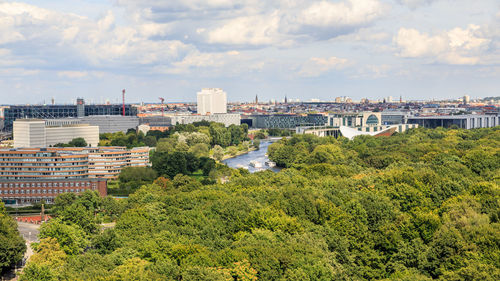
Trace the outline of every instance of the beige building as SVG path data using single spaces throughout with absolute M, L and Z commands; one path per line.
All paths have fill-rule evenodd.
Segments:
M 197 94 L 197 113 L 203 115 L 208 114 L 223 113 L 227 113 L 227 94 L 222 89 L 218 88 L 204 88 L 199 92 Z
M 99 127 L 86 124 L 60 123 L 56 123 L 43 120 L 33 119 L 22 119 L 14 121 L 13 128 L 14 146 L 15 148 L 26 147 L 48 147 L 60 143 L 67 143 L 76 138 L 84 138 L 88 145 L 94 147 L 98 146 L 99 140 Z

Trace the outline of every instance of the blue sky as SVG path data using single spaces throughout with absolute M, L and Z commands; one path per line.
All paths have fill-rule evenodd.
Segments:
M 126 89 L 128 102 L 157 102 L 159 96 L 169 101 L 194 101 L 196 92 L 203 87 L 220 87 L 226 91 L 230 101 L 251 101 L 257 93 L 260 100 L 288 98 L 306 100 L 313 99 L 332 100 L 337 96 L 348 96 L 358 100 L 365 97 L 375 99 L 391 96 L 407 99 L 447 99 L 467 94 L 473 97 L 500 96 L 500 2 L 496 0 L 342 0 L 327 1 L 305 0 L 115 0 L 29 1 L 17 2 L 0 0 L 0 103 L 48 103 L 53 96 L 58 103 L 70 103 L 80 96 L 91 102 L 119 102 L 122 89 Z

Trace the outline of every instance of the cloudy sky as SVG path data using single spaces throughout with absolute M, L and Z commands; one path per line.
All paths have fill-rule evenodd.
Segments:
M 500 95 L 500 1 L 493 0 L 272 0 L 47 0 L 0 1 L 0 104 L 49 102 L 53 96 L 58 103 L 69 103 L 80 96 L 91 102 L 118 101 L 125 87 L 128 102 L 157 102 L 160 96 L 169 101 L 194 101 L 196 92 L 203 87 L 220 87 L 226 91 L 230 101 L 250 101 L 258 94 L 260 100 L 288 98 L 306 100 L 314 98 L 330 100 L 337 96 L 378 98 L 390 96 L 407 99 L 441 99 L 462 96 L 480 97 Z

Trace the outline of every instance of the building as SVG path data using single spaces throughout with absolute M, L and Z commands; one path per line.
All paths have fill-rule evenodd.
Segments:
M 227 95 L 222 89 L 218 88 L 205 88 L 197 93 L 197 113 L 201 115 L 220 113 L 224 114 L 227 113 Z
M 58 194 L 69 192 L 79 193 L 89 189 L 96 190 L 104 197 L 107 192 L 107 179 L 116 179 L 124 167 L 143 167 L 149 165 L 149 147 L 127 149 L 123 147 L 117 147 L 81 148 L 77 147 L 65 148 L 34 148 L 0 149 L 0 199 L 10 202 L 14 201 L 20 204 L 36 203 L 41 201 L 52 202 Z
M 382 116 L 380 112 L 362 112 L 360 113 L 341 113 L 329 114 L 328 117 L 327 125 L 333 127 L 347 126 L 348 127 L 371 127 L 378 126 L 382 124 Z
M 409 112 L 395 111 L 382 111 L 381 116 L 382 124 L 387 125 L 389 125 L 402 124 L 406 122 L 406 118 L 409 116 Z
M 470 96 L 466 95 L 464 95 L 463 100 L 463 104 L 466 105 L 470 104 Z
M 24 118 L 49 119 L 85 117 L 85 116 L 102 115 L 122 115 L 123 112 L 121 104 L 91 105 L 86 105 L 83 99 L 78 99 L 76 105 L 16 105 L 4 107 L 3 110 L 5 126 L 5 131 L 11 131 L 13 128 L 13 122 L 18 119 Z M 137 116 L 137 108 L 129 104 L 125 104 L 125 116 Z
M 99 127 L 86 124 L 71 123 L 73 121 L 65 120 L 58 121 L 56 120 L 52 120 L 48 121 L 35 119 L 21 119 L 14 122 L 13 136 L 15 148 L 24 147 L 37 147 L 41 148 L 51 146 L 60 143 L 67 143 L 76 138 L 83 137 L 89 146 L 98 146 L 99 142 Z
M 328 120 L 328 117 L 322 114 L 308 114 L 304 115 L 290 114 L 275 114 L 271 115 L 252 115 L 246 116 L 240 123 L 246 123 L 251 128 L 266 129 L 270 128 L 289 129 L 295 129 L 301 126 L 325 126 Z
M 190 124 L 196 122 L 204 121 L 222 123 L 227 127 L 231 125 L 240 125 L 241 121 L 241 114 L 225 114 L 221 114 L 199 115 L 170 115 L 171 120 L 171 124 L 175 125 L 176 124 Z
M 81 193 L 87 190 L 93 190 L 98 192 L 102 196 L 107 196 L 107 180 L 95 178 L 75 179 L 30 179 L 26 178 L 24 179 L 15 181 L 0 179 L 0 200 L 12 204 L 30 204 L 42 202 L 42 200 L 48 203 L 53 203 L 55 198 L 60 194 L 65 193 Z
M 497 114 L 481 115 L 470 114 L 466 115 L 444 115 L 422 116 L 411 116 L 407 118 L 407 123 L 412 124 L 417 124 L 422 127 L 429 128 L 434 128 L 441 127 L 448 128 L 454 126 L 465 129 L 481 128 L 485 128 L 494 127 L 500 125 L 500 118 L 498 112 Z
M 128 149 L 124 147 L 100 147 L 98 148 L 87 148 L 83 150 L 88 152 L 89 165 L 88 172 L 90 178 L 96 178 L 117 179 L 123 167 L 145 167 L 150 165 L 149 160 L 149 147 L 143 147 Z
M 93 115 L 89 116 L 78 118 L 82 124 L 83 123 L 88 124 L 92 126 L 99 126 L 99 133 L 109 133 L 122 132 L 126 133 L 130 129 L 136 129 L 139 124 L 139 118 L 136 116 L 131 116 L 109 115 Z

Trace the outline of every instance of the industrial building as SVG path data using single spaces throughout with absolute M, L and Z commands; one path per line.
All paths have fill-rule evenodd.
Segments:
M 70 117 L 72 118 L 99 115 L 114 115 L 137 116 L 137 108 L 129 104 L 121 105 L 123 104 L 116 104 L 86 105 L 83 99 L 77 99 L 77 105 L 19 105 L 7 106 L 3 108 L 4 125 L 6 131 L 11 131 L 13 128 L 13 122 L 18 119 L 24 118 L 49 119 L 67 118 Z M 123 108 L 126 111 L 123 113 Z
M 36 147 L 40 148 L 52 146 L 59 143 L 67 143 L 76 138 L 83 137 L 89 146 L 97 147 L 99 143 L 99 127 L 86 124 L 74 124 L 67 120 L 52 120 L 48 121 L 36 119 L 21 119 L 13 122 L 14 127 L 13 131 L 14 145 L 15 148 L 26 147 Z
M 221 113 L 223 114 L 227 113 L 227 95 L 222 89 L 218 88 L 205 88 L 197 93 L 197 113 L 201 115 Z

